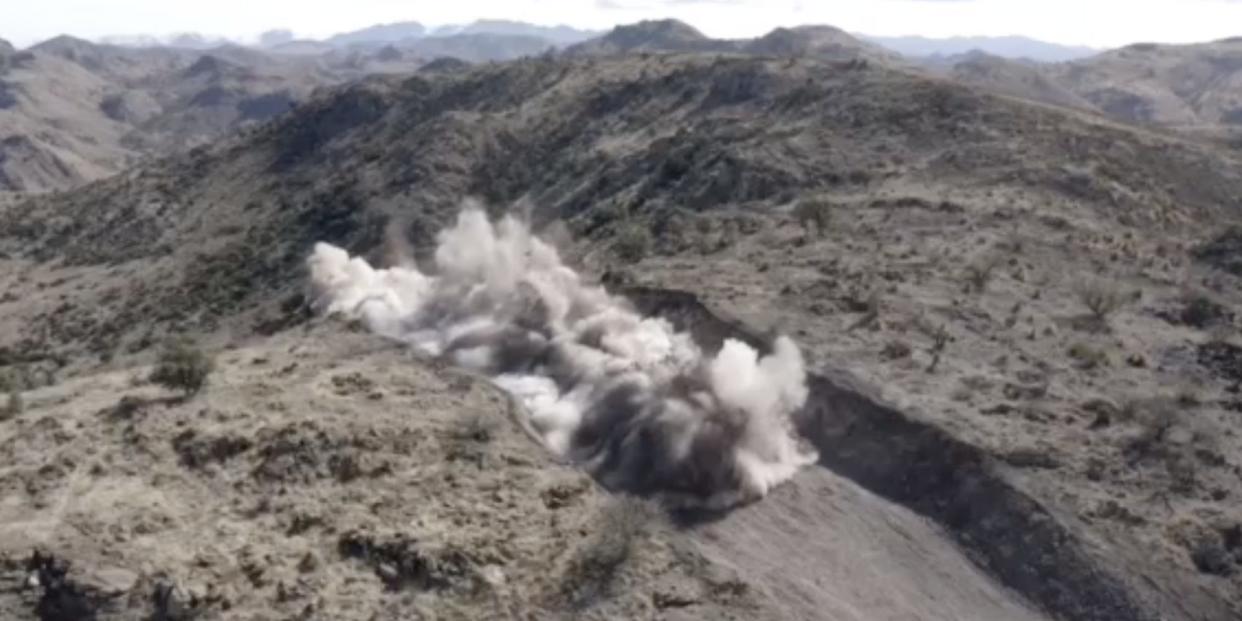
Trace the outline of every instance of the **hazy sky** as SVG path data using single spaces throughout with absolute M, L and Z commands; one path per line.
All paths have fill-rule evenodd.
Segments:
M 778 26 L 825 22 L 854 32 L 882 35 L 919 34 L 929 36 L 1020 34 L 1060 43 L 1110 47 L 1138 41 L 1195 42 L 1242 35 L 1242 0 L 214 0 L 191 2 L 172 0 L 3 0 L 0 35 L 21 47 L 64 32 L 89 39 L 111 34 L 168 34 L 188 31 L 250 39 L 266 29 L 288 28 L 303 36 L 320 37 L 377 23 L 412 20 L 431 25 L 466 22 L 481 18 L 505 18 L 545 24 L 564 24 L 601 29 L 646 18 L 676 17 L 716 37 L 754 36 Z

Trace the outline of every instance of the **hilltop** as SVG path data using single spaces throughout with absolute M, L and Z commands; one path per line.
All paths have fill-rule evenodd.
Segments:
M 839 29 L 829 26 L 804 26 L 793 28 L 779 28 L 763 36 L 750 40 L 722 40 L 709 38 L 688 24 L 675 20 L 659 20 L 619 26 L 603 36 L 571 47 L 566 50 L 567 55 L 612 55 L 645 52 L 651 53 L 709 52 L 797 58 L 805 57 L 839 61 L 866 60 L 891 64 L 902 64 L 899 56 L 878 46 L 861 41 Z

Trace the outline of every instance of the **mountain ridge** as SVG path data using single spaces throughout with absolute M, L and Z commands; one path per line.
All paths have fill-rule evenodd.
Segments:
M 996 56 L 1014 59 L 1027 59 L 1042 62 L 1060 62 L 1085 58 L 1098 53 L 1102 50 L 1085 46 L 1062 45 L 1022 36 L 962 36 L 939 38 L 916 36 L 881 36 L 858 34 L 859 38 L 880 45 L 909 57 L 940 57 L 957 55 L 977 50 Z

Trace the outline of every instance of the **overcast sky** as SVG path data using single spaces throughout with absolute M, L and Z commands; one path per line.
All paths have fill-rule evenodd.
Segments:
M 601 29 L 642 19 L 672 17 L 687 21 L 713 37 L 752 37 L 778 26 L 818 23 L 835 25 L 852 32 L 882 35 L 1023 35 L 1059 43 L 1111 47 L 1139 41 L 1196 42 L 1242 35 L 1242 0 L 216 0 L 183 2 L 176 0 L 3 0 L 0 36 L 22 47 L 64 32 L 89 39 L 112 34 L 169 34 L 189 31 L 250 40 L 264 30 L 287 27 L 302 36 L 321 37 L 382 22 L 417 21 L 431 25 L 466 22 L 481 18 L 500 18 Z

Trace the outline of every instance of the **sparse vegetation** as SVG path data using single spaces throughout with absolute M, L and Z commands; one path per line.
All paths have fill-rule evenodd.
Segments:
M 1227 309 L 1215 301 L 1206 293 L 1192 290 L 1183 293 L 1181 299 L 1182 307 L 1179 317 L 1181 323 L 1194 328 L 1202 329 L 1224 323 L 1229 323 L 1232 319 Z
M 813 198 L 800 201 L 795 208 L 795 218 L 808 236 L 812 233 L 812 229 L 821 238 L 827 235 L 832 213 L 832 204 L 822 198 Z
M 1202 573 L 1219 576 L 1230 576 L 1235 572 L 1234 565 L 1229 553 L 1217 538 L 1204 536 L 1195 541 L 1190 550 L 1191 559 L 1197 569 Z
M 15 389 L 10 389 L 5 407 L 3 411 L 4 419 L 12 418 L 21 414 L 24 410 L 24 403 L 21 392 Z
M 1118 417 L 1121 421 L 1139 426 L 1139 434 L 1131 440 L 1127 449 L 1132 455 L 1140 458 L 1162 445 L 1169 431 L 1180 423 L 1182 411 L 1173 400 L 1162 398 L 1150 398 L 1146 399 L 1133 399 L 1123 402 L 1118 412 Z
M 478 443 L 488 443 L 494 438 L 499 428 L 499 422 L 491 412 L 486 410 L 477 409 L 466 413 L 460 420 L 461 425 L 457 432 L 457 438 Z
M 863 313 L 860 318 L 848 326 L 847 331 L 852 331 L 861 328 L 869 327 L 875 325 L 880 317 L 883 307 L 881 293 L 877 290 L 873 290 L 865 297 L 861 299 L 861 303 L 856 306 Z
M 1166 471 L 1169 477 L 1171 490 L 1180 494 L 1189 494 L 1195 489 L 1197 482 L 1197 467 L 1193 458 L 1180 452 L 1169 452 L 1165 457 L 1165 463 Z
M 151 381 L 166 388 L 179 391 L 188 396 L 193 396 L 205 387 L 211 374 L 214 370 L 214 361 L 191 340 L 183 338 L 168 341 L 161 352 L 156 366 L 151 375 Z
M 1001 258 L 999 254 L 989 253 L 966 266 L 964 276 L 967 286 L 967 290 L 977 293 L 983 293 L 992 279 L 996 268 L 1001 264 Z
M 1097 278 L 1080 281 L 1075 288 L 1075 293 L 1079 300 L 1088 311 L 1093 319 L 1099 322 L 1104 322 L 1116 311 L 1120 309 L 1126 302 L 1128 297 L 1118 284 Z
M 619 258 L 625 261 L 635 262 L 640 261 L 648 255 L 652 245 L 651 234 L 643 226 L 636 224 L 630 224 L 623 227 L 614 242 L 613 248 Z
M 950 337 L 946 326 L 942 325 L 937 328 L 930 335 L 932 339 L 932 344 L 928 351 L 932 358 L 927 370 L 928 373 L 934 373 L 941 360 L 941 356 L 950 340 Z
M 1076 367 L 1083 370 L 1090 370 L 1109 365 L 1109 359 L 1107 353 L 1100 349 L 1091 346 L 1085 343 L 1079 342 L 1072 344 L 1067 353 L 1070 358 L 1074 360 Z
M 910 357 L 912 353 L 912 348 L 906 342 L 897 340 L 890 340 L 883 348 L 880 353 L 881 359 L 888 361 L 894 360 L 905 359 Z

